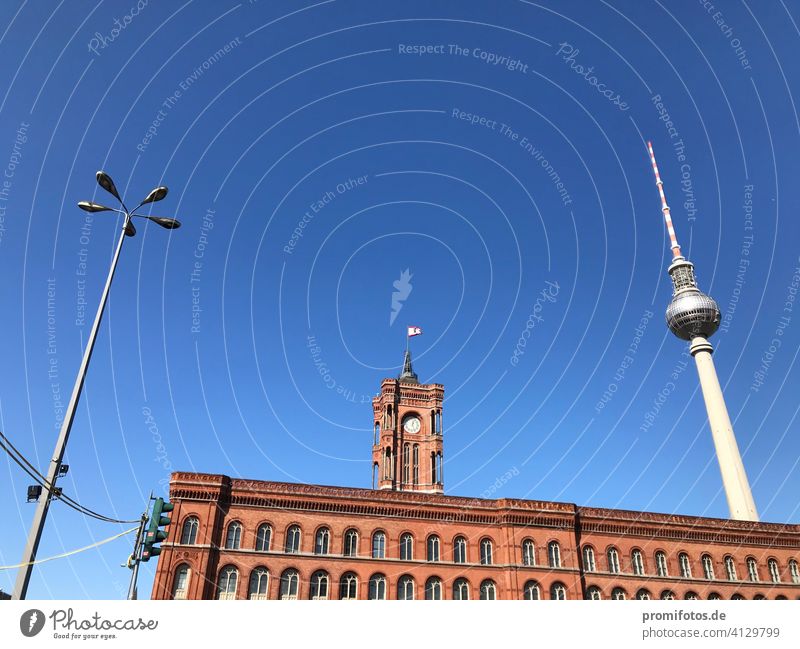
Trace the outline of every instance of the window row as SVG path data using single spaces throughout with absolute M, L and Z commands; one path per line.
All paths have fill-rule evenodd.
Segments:
M 418 586 L 412 575 L 402 575 L 396 582 L 396 600 L 412 600 L 420 598 L 428 600 L 445 600 L 443 580 L 434 575 Z M 451 594 L 452 600 L 467 600 L 475 598 L 482 600 L 498 600 L 497 586 L 492 579 L 482 580 L 475 594 L 468 579 L 462 577 L 453 580 Z M 325 570 L 318 570 L 311 575 L 306 594 L 309 599 L 334 599 L 337 585 Z M 221 568 L 217 582 L 216 598 L 222 600 L 237 599 L 240 575 L 236 566 L 229 565 Z M 247 598 L 254 600 L 267 600 L 270 592 L 270 573 L 266 567 L 260 566 L 251 571 L 248 582 Z M 278 599 L 295 600 L 300 597 L 300 574 L 295 568 L 284 570 L 279 579 Z M 181 564 L 175 571 L 172 593 L 174 599 L 186 599 L 189 585 L 191 569 L 187 564 Z M 353 572 L 346 572 L 338 579 L 338 599 L 345 600 L 358 599 L 358 578 Z M 377 573 L 370 577 L 367 595 L 370 600 L 388 600 L 388 581 L 385 575 Z M 538 582 L 529 579 L 522 589 L 521 598 L 527 600 L 542 600 L 542 591 Z M 549 598 L 555 600 L 567 600 L 567 591 L 564 584 L 555 581 L 549 589 Z
M 454 538 L 450 556 L 443 559 L 442 541 L 438 535 L 433 534 L 427 537 L 425 559 L 431 562 L 438 562 L 449 559 L 454 563 L 470 563 L 467 538 L 460 535 Z M 233 521 L 227 527 L 225 536 L 224 549 L 238 550 L 242 548 L 243 526 L 239 521 Z M 321 526 L 315 533 L 313 551 L 316 555 L 326 555 L 331 553 L 331 529 Z M 286 531 L 283 550 L 287 553 L 300 553 L 302 529 L 297 525 L 291 525 Z M 257 528 L 254 550 L 267 552 L 271 550 L 273 531 L 271 525 L 264 523 Z M 359 532 L 351 528 L 345 531 L 342 540 L 342 556 L 359 556 Z M 370 557 L 378 559 L 387 558 L 387 537 L 384 531 L 379 530 L 372 533 Z M 401 560 L 415 560 L 414 553 L 415 540 L 412 534 L 406 532 L 400 536 L 398 546 L 398 555 Z M 199 520 L 193 516 L 187 518 L 184 522 L 181 535 L 181 544 L 196 544 Z M 494 544 L 491 538 L 482 538 L 478 545 L 478 562 L 483 565 L 492 565 L 494 561 Z M 521 545 L 521 565 L 536 566 L 536 553 L 533 539 L 524 539 Z M 547 547 L 547 566 L 557 568 L 562 567 L 560 546 L 557 541 L 550 541 Z
M 586 600 L 602 600 L 603 598 L 601 589 L 596 586 L 588 586 L 586 593 Z M 612 588 L 610 600 L 624 600 L 629 599 L 629 595 L 625 589 L 620 587 Z M 636 591 L 634 599 L 641 600 L 650 600 L 654 598 L 649 590 L 644 587 Z M 665 590 L 660 593 L 659 599 L 664 600 L 673 600 L 678 599 L 673 591 L 669 590 Z M 692 591 L 687 591 L 682 599 L 687 600 L 700 600 L 698 594 Z M 707 600 L 720 600 L 724 598 L 718 593 L 712 592 L 708 596 Z M 740 594 L 732 594 L 731 600 L 742 600 L 746 598 Z M 752 599 L 759 600 L 766 599 L 764 595 L 758 594 Z M 779 595 L 775 599 L 787 599 L 785 596 Z
M 630 562 L 632 574 L 642 576 L 646 574 L 643 552 L 635 548 L 631 553 Z M 584 572 L 597 572 L 597 564 L 594 547 L 587 545 L 582 550 L 583 566 Z M 621 573 L 620 552 L 611 546 L 606 553 L 606 568 L 609 573 Z M 689 556 L 685 551 L 678 554 L 678 573 L 681 578 L 693 578 L 692 565 Z M 669 576 L 667 555 L 663 550 L 654 553 L 655 574 L 660 577 Z M 710 580 L 716 579 L 714 562 L 710 554 L 703 554 L 700 562 L 703 578 Z M 725 576 L 728 581 L 738 581 L 737 567 L 733 556 L 725 555 L 723 562 Z M 756 559 L 752 556 L 745 559 L 747 580 L 753 582 L 761 581 Z M 779 583 L 783 580 L 777 559 L 768 558 L 767 567 L 770 579 L 774 583 Z M 791 558 L 787 565 L 791 583 L 800 584 L 800 569 L 796 560 Z

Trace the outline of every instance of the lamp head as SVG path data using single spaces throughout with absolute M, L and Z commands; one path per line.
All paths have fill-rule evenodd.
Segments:
M 146 198 L 142 201 L 142 205 L 150 203 L 159 201 L 166 197 L 169 189 L 165 186 L 159 186 L 151 191 Z
M 176 229 L 180 227 L 181 223 L 177 219 L 164 217 L 152 216 L 147 216 L 146 218 L 154 222 L 162 227 L 166 229 Z
M 105 190 L 111 194 L 121 202 L 122 200 L 116 187 L 113 181 L 109 175 L 103 171 L 98 171 L 96 174 L 96 178 L 99 185 Z
M 83 210 L 91 213 L 105 211 L 114 211 L 114 208 L 109 207 L 96 203 L 89 201 L 81 201 L 78 203 L 78 207 Z

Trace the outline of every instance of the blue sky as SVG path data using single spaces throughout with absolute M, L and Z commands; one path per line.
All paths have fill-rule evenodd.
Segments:
M 100 213 L 88 221 L 75 202 L 108 199 L 93 181 L 96 169 L 108 170 L 131 203 L 162 183 L 171 193 L 152 213 L 181 218 L 179 231 L 143 226 L 125 247 L 68 450 L 65 492 L 94 510 L 126 519 L 139 516 L 150 489 L 163 496 L 170 470 L 194 470 L 254 478 L 369 487 L 371 397 L 384 377 L 399 373 L 407 324 L 424 328 L 411 344 L 419 379 L 445 384 L 445 492 L 566 501 L 584 505 L 725 517 L 727 509 L 694 367 L 684 345 L 667 331 L 662 315 L 670 297 L 668 246 L 644 139 L 653 140 L 679 238 L 704 290 L 715 297 L 728 320 L 713 340 L 717 366 L 762 520 L 799 523 L 800 433 L 797 398 L 800 309 L 793 300 L 798 282 L 798 135 L 798 3 L 518 2 L 232 2 L 2 3 L 0 157 L 6 184 L 0 187 L 2 302 L 0 423 L 4 432 L 44 471 L 57 435 L 59 395 L 66 403 L 117 234 L 114 218 Z M 127 587 L 129 537 L 35 569 L 30 596 L 120 598 Z M 23 501 L 29 478 L 3 459 L 0 565 L 17 563 L 34 509 Z M 126 528 L 88 520 L 55 503 L 39 554 L 41 558 L 96 542 Z M 406 268 L 412 276 L 392 322 L 392 293 Z M 0 571 L 0 588 L 11 590 L 16 571 Z M 150 593 L 153 564 L 143 571 L 141 593 Z M 515 476 L 495 492 L 492 485 L 509 470 Z

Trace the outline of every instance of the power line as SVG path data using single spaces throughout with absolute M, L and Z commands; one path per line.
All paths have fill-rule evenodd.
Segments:
M 90 545 L 67 552 L 31 562 L 18 564 L 7 566 L 0 566 L 0 570 L 17 569 L 24 566 L 35 565 L 66 557 L 97 547 L 104 544 L 135 531 L 139 528 L 135 527 Z
M 89 509 L 63 493 L 57 494 L 48 483 L 46 479 L 26 457 L 17 449 L 6 435 L 0 431 L 0 446 L 18 466 L 24 470 L 34 481 L 45 489 L 48 493 L 53 492 L 53 496 L 63 502 L 68 506 L 83 514 L 105 522 L 124 524 L 139 522 L 137 520 L 122 520 L 109 517 Z

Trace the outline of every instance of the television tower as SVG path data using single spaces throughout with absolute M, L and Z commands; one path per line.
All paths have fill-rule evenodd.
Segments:
M 684 340 L 690 341 L 690 352 L 695 360 L 730 513 L 731 519 L 738 520 L 758 521 L 758 515 L 712 358 L 713 347 L 707 339 L 719 329 L 720 313 L 717 303 L 709 296 L 699 290 L 694 274 L 693 264 L 682 256 L 674 229 L 651 143 L 647 142 L 648 148 L 660 196 L 664 218 L 669 236 L 673 259 L 668 269 L 673 285 L 673 297 L 666 311 L 666 321 L 673 334 Z

